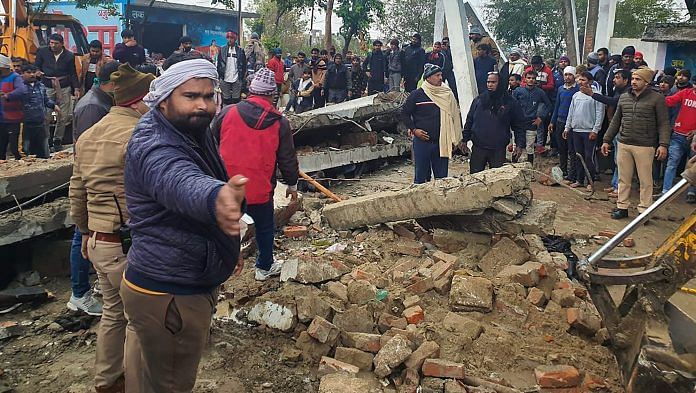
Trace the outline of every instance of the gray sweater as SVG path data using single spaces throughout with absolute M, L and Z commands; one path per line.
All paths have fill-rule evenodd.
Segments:
M 576 92 L 573 96 L 566 123 L 566 130 L 570 131 L 587 133 L 592 132 L 599 133 L 604 118 L 605 106 L 591 97 L 580 92 Z M 595 85 L 592 89 L 595 90 Z

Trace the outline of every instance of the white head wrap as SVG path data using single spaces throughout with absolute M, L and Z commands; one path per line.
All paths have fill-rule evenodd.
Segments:
M 564 69 L 563 73 L 566 74 L 571 74 L 575 75 L 576 73 L 576 67 L 570 66 L 566 66 Z
M 8 56 L 1 54 L 0 55 L 0 68 L 12 68 L 12 65 L 11 60 Z
M 198 78 L 207 78 L 217 82 L 218 78 L 218 74 L 216 68 L 210 61 L 203 59 L 193 59 L 179 62 L 173 65 L 161 74 L 162 75 L 151 82 L 149 93 L 142 99 L 150 108 L 154 109 L 163 101 L 178 87 L 191 79 Z

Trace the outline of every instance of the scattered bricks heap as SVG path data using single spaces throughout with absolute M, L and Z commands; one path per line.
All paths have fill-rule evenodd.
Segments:
M 288 236 L 283 253 L 291 255 L 284 264 L 279 284 L 249 284 L 233 280 L 227 283 L 234 295 L 227 305 L 234 320 L 264 330 L 281 332 L 294 340 L 280 358 L 309 363 L 319 379 L 319 393 L 404 392 L 500 392 L 555 391 L 547 389 L 622 392 L 613 354 L 603 345 L 609 338 L 584 287 L 566 276 L 568 262 L 564 254 L 547 252 L 540 236 L 535 234 L 492 235 L 439 228 L 427 230 L 412 220 L 351 231 L 335 231 L 312 218 L 312 226 L 302 239 Z M 310 199 L 305 199 L 305 211 L 296 213 L 289 223 L 295 226 L 322 207 Z M 520 186 L 499 186 L 513 193 L 526 188 L 523 171 L 508 170 L 506 176 Z

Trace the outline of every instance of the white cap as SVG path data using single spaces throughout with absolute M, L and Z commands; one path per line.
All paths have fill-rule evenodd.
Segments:
M 571 74 L 575 75 L 576 73 L 576 67 L 571 66 L 567 66 L 566 68 L 565 66 L 563 73 L 566 74 Z
M 9 69 L 12 68 L 12 64 L 11 60 L 8 56 L 1 54 L 0 55 L 0 68 L 5 68 Z

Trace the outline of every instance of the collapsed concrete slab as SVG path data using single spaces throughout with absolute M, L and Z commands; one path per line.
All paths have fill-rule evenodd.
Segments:
M 461 178 L 448 178 L 425 184 L 415 185 L 403 190 L 382 192 L 348 200 L 324 207 L 323 213 L 330 226 L 337 230 L 351 229 L 364 226 L 417 218 L 447 215 L 480 214 L 497 200 L 517 193 L 529 187 L 531 176 L 525 169 L 526 164 L 489 170 L 472 175 L 466 175 Z
M 0 246 L 14 243 L 47 233 L 71 226 L 73 223 L 69 213 L 70 206 L 68 198 L 60 198 L 48 203 L 32 208 L 14 212 L 5 216 L 0 216 Z
M 73 163 L 71 156 L 58 159 L 36 159 L 22 160 L 3 163 L 0 167 L 0 202 L 6 202 L 13 201 L 15 197 L 19 200 L 36 196 L 53 188 L 68 182 L 72 174 Z
M 329 149 L 302 154 L 298 154 L 299 168 L 306 173 L 314 172 L 379 159 L 402 156 L 411 150 L 411 144 L 407 139 L 393 141 L 391 144 L 378 144 L 371 146 L 364 146 L 341 150 L 337 149 Z

